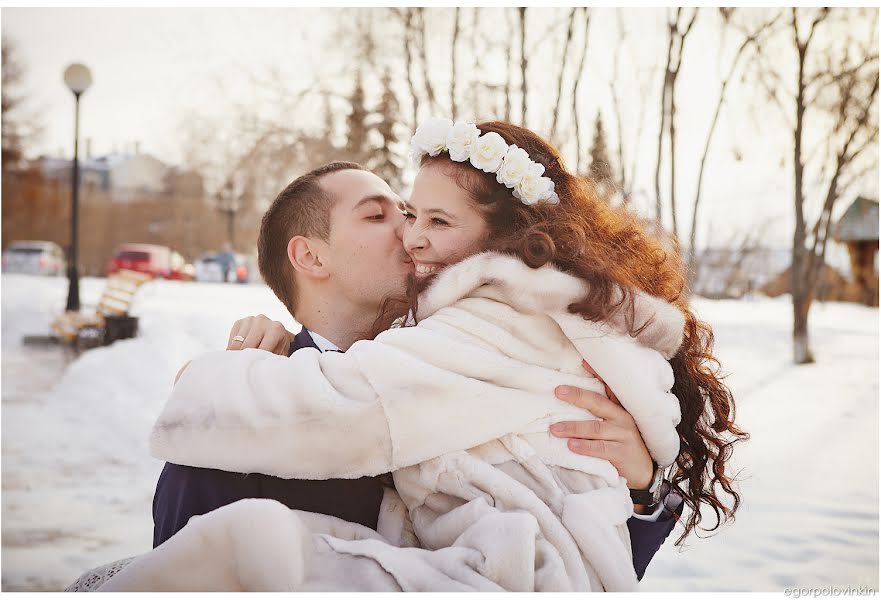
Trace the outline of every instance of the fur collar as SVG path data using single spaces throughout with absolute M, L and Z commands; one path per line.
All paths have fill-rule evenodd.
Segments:
M 524 313 L 568 313 L 568 305 L 581 300 L 587 293 L 589 287 L 587 282 L 568 274 L 549 264 L 534 270 L 515 257 L 495 252 L 484 252 L 470 257 L 441 271 L 429 287 L 420 295 L 417 316 L 419 320 L 425 319 L 441 309 L 469 296 L 493 297 Z M 634 298 L 634 315 L 637 328 L 648 323 L 636 337 L 640 343 L 658 351 L 667 359 L 673 358 L 681 343 L 684 326 L 684 316 L 679 309 L 662 299 L 637 291 Z M 616 331 L 626 334 L 625 315 L 627 311 L 622 309 L 611 319 L 610 324 Z

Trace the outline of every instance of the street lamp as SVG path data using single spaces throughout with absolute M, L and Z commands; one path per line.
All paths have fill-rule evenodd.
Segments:
M 79 179 L 78 146 L 79 122 L 79 104 L 80 96 L 88 89 L 92 82 L 90 71 L 85 65 L 75 63 L 67 67 L 64 73 L 64 81 L 75 97 L 75 126 L 72 189 L 71 228 L 71 242 L 68 254 L 68 269 L 69 287 L 66 310 L 71 311 L 78 311 L 80 307 L 79 292 L 79 282 L 77 265 L 78 235 L 78 201 Z

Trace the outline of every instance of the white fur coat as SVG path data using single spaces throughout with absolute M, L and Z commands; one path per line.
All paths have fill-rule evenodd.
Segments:
M 585 372 L 580 364 L 583 356 L 607 383 L 636 422 L 652 457 L 661 465 L 670 465 L 679 453 L 679 401 L 670 392 L 674 376 L 667 360 L 675 354 L 682 337 L 684 317 L 673 305 L 644 294 L 634 294 L 633 324 L 644 327 L 635 339 L 625 329 L 625 310 L 609 322 L 596 324 L 566 311 L 586 294 L 587 284 L 548 265 L 535 271 L 513 257 L 484 252 L 443 271 L 420 298 L 418 326 L 386 331 L 373 341 L 356 342 L 345 354 L 304 349 L 287 358 L 253 350 L 211 353 L 192 361 L 177 384 L 150 437 L 154 457 L 180 464 L 293 478 L 350 478 L 391 472 L 422 549 L 444 550 L 438 554 L 415 548 L 401 549 L 365 536 L 317 534 L 314 526 L 305 527 L 322 538 L 322 548 L 344 556 L 367 557 L 390 575 L 399 589 L 632 590 L 635 586 L 626 522 L 633 508 L 624 481 L 608 461 L 572 454 L 564 441 L 548 434 L 548 425 L 564 419 L 590 419 L 595 417 L 555 398 L 552 390 L 563 383 L 603 393 L 603 386 Z M 393 525 L 381 517 L 379 531 L 396 546 L 413 543 L 401 518 Z M 307 589 L 308 569 L 299 567 L 287 587 Z M 395 496 L 389 496 L 382 509 L 394 512 Z

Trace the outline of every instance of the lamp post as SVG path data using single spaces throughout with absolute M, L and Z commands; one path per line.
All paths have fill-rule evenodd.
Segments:
M 75 97 L 75 123 L 73 169 L 72 180 L 71 238 L 70 248 L 68 254 L 68 269 L 69 287 L 66 310 L 71 311 L 78 311 L 80 307 L 78 270 L 77 266 L 78 254 L 78 202 L 79 180 L 78 146 L 79 124 L 79 105 L 80 97 L 88 88 L 92 82 L 90 71 L 85 65 L 75 63 L 67 67 L 64 73 L 64 81 Z

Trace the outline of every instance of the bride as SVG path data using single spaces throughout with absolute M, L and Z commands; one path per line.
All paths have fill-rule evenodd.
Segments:
M 417 129 L 412 144 L 421 167 L 405 209 L 408 221 L 404 243 L 416 266 L 408 324 L 353 345 L 345 354 L 302 350 L 287 358 L 253 350 L 210 353 L 193 361 L 183 372 L 153 430 L 151 445 L 155 457 L 180 464 L 303 479 L 350 478 L 392 472 L 406 518 L 381 520 L 378 532 L 327 516 L 291 510 L 273 500 L 243 500 L 196 518 L 162 545 L 132 562 L 100 589 L 110 591 L 157 590 L 536 591 L 635 590 L 626 520 L 633 510 L 626 483 L 608 461 L 571 454 L 564 440 L 548 434 L 548 425 L 564 418 L 595 418 L 552 396 L 559 382 L 604 393 L 604 386 L 581 368 L 586 358 L 633 417 L 655 462 L 670 466 L 691 511 L 685 534 L 698 524 L 703 503 L 730 518 L 740 501 L 726 472 L 731 438 L 743 435 L 733 422 L 734 400 L 712 369 L 711 332 L 687 307 L 681 259 L 644 231 L 634 216 L 599 202 L 586 181 L 566 171 L 556 150 L 532 131 L 499 121 L 476 124 L 432 118 Z M 721 494 L 734 498 L 734 509 L 724 505 Z

